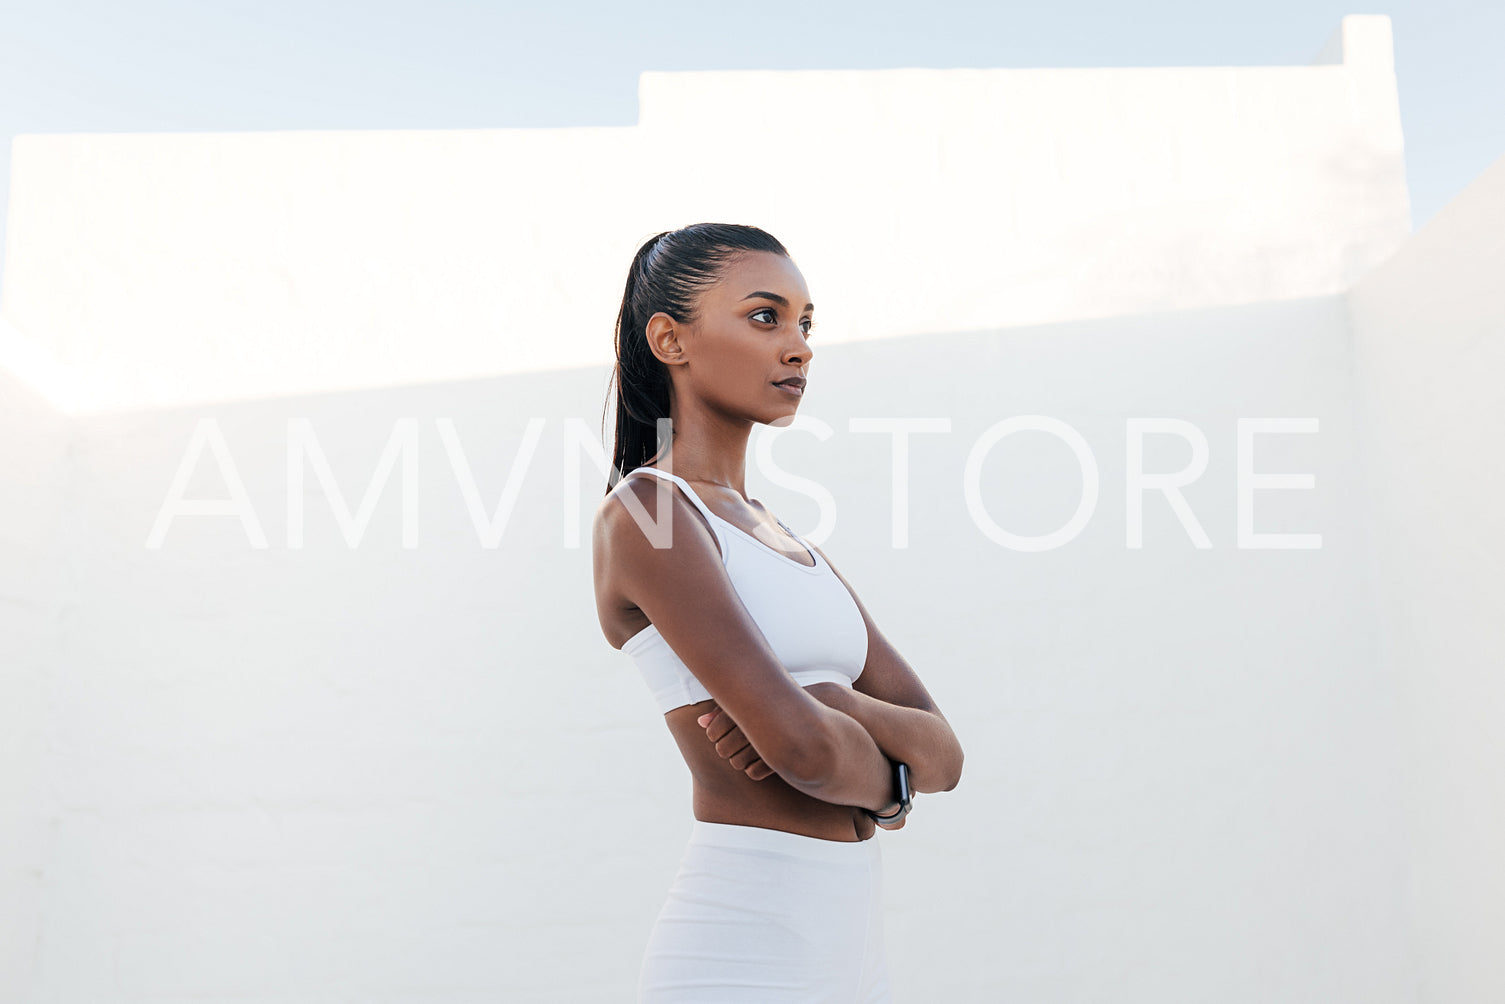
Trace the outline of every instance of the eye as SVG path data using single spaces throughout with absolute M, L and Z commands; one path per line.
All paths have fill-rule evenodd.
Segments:
M 761 315 L 769 315 L 769 319 L 759 323 L 766 323 L 777 324 L 777 311 L 773 308 L 769 307 L 767 308 L 761 308 L 753 313 L 750 317 L 755 320 L 759 319 Z M 802 318 L 803 331 L 806 336 L 809 336 L 815 325 L 813 318 Z

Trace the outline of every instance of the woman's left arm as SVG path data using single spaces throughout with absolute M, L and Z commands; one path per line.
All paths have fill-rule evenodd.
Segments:
M 866 624 L 868 635 L 867 657 L 862 672 L 851 688 L 832 683 L 813 684 L 804 689 L 819 701 L 852 717 L 861 724 L 888 758 L 908 764 L 912 790 L 919 792 L 949 791 L 957 787 L 965 756 L 956 735 L 913 669 L 881 632 L 853 588 L 817 546 L 817 551 L 851 594 Z

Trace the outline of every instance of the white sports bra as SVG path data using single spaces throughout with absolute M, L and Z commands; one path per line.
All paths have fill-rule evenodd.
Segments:
M 862 672 L 867 656 L 867 626 L 849 590 L 814 550 L 806 545 L 814 564 L 809 566 L 772 548 L 710 510 L 683 478 L 646 465 L 635 470 L 671 478 L 707 518 L 720 546 L 722 561 L 737 593 L 781 663 L 800 686 L 831 681 L 850 687 Z M 636 663 L 662 713 L 713 697 L 657 631 L 651 623 L 628 639 L 620 649 Z M 803 545 L 804 540 L 779 521 L 780 526 Z

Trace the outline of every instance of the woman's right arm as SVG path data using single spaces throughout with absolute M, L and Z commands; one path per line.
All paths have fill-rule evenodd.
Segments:
M 865 729 L 851 717 L 822 704 L 800 687 L 781 663 L 736 592 L 718 552 L 716 541 L 691 503 L 676 489 L 668 496 L 671 546 L 657 548 L 618 495 L 631 492 L 647 515 L 648 525 L 659 522 L 659 484 L 643 478 L 628 480 L 604 500 L 593 525 L 593 553 L 598 581 L 609 581 L 619 596 L 643 611 L 665 641 L 742 730 L 767 765 L 794 788 L 823 801 L 881 811 L 893 806 L 892 766 Z

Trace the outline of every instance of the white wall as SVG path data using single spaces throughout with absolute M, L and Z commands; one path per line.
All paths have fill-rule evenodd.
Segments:
M 617 1001 L 629 996 L 642 946 L 689 830 L 688 777 L 642 683 L 597 630 L 584 533 L 602 484 L 589 462 L 565 461 L 566 420 L 597 430 L 606 371 L 589 368 L 453 384 L 79 419 L 70 492 L 80 501 L 58 557 L 80 573 L 76 617 L 60 642 L 42 787 L 52 826 L 29 1000 L 246 995 L 253 999 Z M 801 413 L 834 429 L 828 440 L 794 429 L 777 440 L 777 464 L 826 486 L 838 502 L 834 526 L 816 533 L 818 506 L 753 472 L 749 490 L 827 549 L 952 718 L 970 757 L 957 791 L 924 797 L 910 827 L 884 835 L 895 983 L 903 999 L 1028 999 L 1411 1000 L 1393 689 L 1375 681 L 1373 602 L 1366 577 L 1344 302 L 1334 298 L 826 347 Z M 1101 501 L 1082 536 L 1056 551 L 1029 555 L 993 545 L 969 519 L 961 486 L 968 450 L 999 419 L 1033 412 L 1057 417 L 1082 433 L 1101 467 Z M 399 466 L 358 549 L 348 549 L 311 474 L 306 548 L 287 547 L 285 428 L 294 417 L 310 419 L 349 506 L 358 503 L 397 418 L 417 419 L 418 547 L 402 548 Z M 1124 546 L 1125 420 L 1139 416 L 1185 418 L 1208 435 L 1210 467 L 1184 494 L 1214 544 L 1198 551 L 1162 501 L 1147 499 L 1143 550 Z M 1049 532 L 1073 511 L 1081 481 L 1065 446 L 1037 433 L 999 443 L 980 482 L 993 517 L 1017 533 Z M 215 417 L 269 545 L 258 551 L 230 516 L 180 517 L 158 551 L 143 546 L 197 423 Z M 1323 533 L 1320 551 L 1239 550 L 1236 545 L 1236 420 L 1241 416 L 1314 416 L 1320 435 L 1261 437 L 1255 470 L 1315 473 L 1316 491 L 1257 493 L 1256 530 Z M 451 418 L 490 510 L 534 417 L 545 420 L 501 548 L 480 547 L 435 421 Z M 848 431 L 854 416 L 949 417 L 953 431 L 915 438 L 908 549 L 890 548 L 889 439 Z M 1177 471 L 1191 451 L 1172 437 L 1150 437 L 1146 469 Z M 225 497 L 225 481 L 207 452 L 186 489 L 189 497 Z M 920 355 L 934 380 L 897 389 Z
M 1344 62 L 1288 67 L 649 73 L 641 77 L 641 125 L 631 128 L 215 134 L 19 136 L 14 143 L 8 249 L 0 314 L 75 371 L 89 411 L 253 398 L 603 364 L 629 255 L 651 233 L 709 218 L 756 223 L 774 232 L 824 285 L 819 314 L 826 343 L 1335 294 L 1396 248 L 1410 229 L 1388 18 L 1346 17 L 1334 45 Z
M 1505 998 L 1505 964 L 1498 949 L 1505 940 L 1505 875 L 1499 867 L 1499 848 L 1505 845 L 1505 750 L 1499 725 L 1505 720 L 1505 628 L 1500 617 L 1505 605 L 1505 529 L 1499 503 L 1505 482 L 1501 445 L 1505 408 L 1500 392 L 1505 360 L 1505 164 L 1499 159 L 1388 261 L 1360 282 L 1350 296 L 1356 332 L 1355 361 L 1363 392 L 1365 441 L 1376 498 L 1375 552 L 1380 563 L 1381 670 L 1397 681 L 1407 715 L 1403 743 L 1411 842 L 1410 883 L 1427 1000 L 1481 1001 Z
M 13 999 L 10 989 L 26 985 L 32 963 L 32 948 L 45 895 L 45 875 L 54 858 L 53 816 L 46 791 L 54 753 L 46 727 L 57 677 L 65 668 L 59 655 L 65 630 L 76 624 L 71 579 L 78 571 L 60 559 L 61 531 L 71 499 L 68 421 L 55 413 L 41 397 L 5 368 L 0 367 L 0 905 L 0 998 Z
M 0 349 L 26 380 L 0 384 L 0 618 L 4 760 L 0 998 L 25 1002 L 197 998 L 266 1002 L 615 1001 L 630 998 L 641 950 L 690 828 L 688 775 L 641 681 L 599 635 L 585 535 L 602 476 L 571 444 L 599 434 L 614 302 L 632 245 L 655 228 L 756 209 L 777 183 L 733 207 L 685 173 L 619 203 L 593 154 L 669 136 L 682 115 L 650 74 L 638 130 L 32 138 L 12 231 Z M 1020 177 L 992 189 L 973 148 L 945 168 L 974 175 L 957 191 L 919 186 L 915 163 L 890 169 L 917 211 L 847 217 L 857 236 L 795 204 L 768 212 L 768 226 L 792 246 L 822 307 L 822 340 L 801 417 L 814 426 L 777 435 L 773 459 L 832 492 L 836 518 L 751 463 L 748 489 L 829 553 L 953 720 L 969 755 L 961 787 L 922 799 L 909 827 L 882 840 L 896 999 L 1446 1002 L 1500 998 L 1492 855 L 1502 821 L 1483 805 L 1497 787 L 1497 568 L 1493 383 L 1499 378 L 1501 165 L 1394 255 L 1404 204 L 1398 134 L 1358 116 L 1394 77 L 1366 41 L 1385 19 L 1344 19 L 1342 67 L 1110 72 L 1115 94 L 1144 85 L 1145 116 L 1190 114 L 1150 84 L 1156 73 L 1233 80 L 1259 113 L 1185 181 L 1217 226 L 1178 203 L 1183 240 L 1134 226 L 1137 187 L 1105 207 L 1110 180 L 1061 182 L 1103 216 L 1056 203 L 970 271 L 962 242 L 906 258 L 931 201 L 1050 191 Z M 1034 413 L 1058 418 L 1082 434 L 1100 468 L 1100 500 L 1082 535 L 1053 552 L 1014 552 L 989 541 L 970 516 L 962 487 L 969 451 L 996 421 Z M 309 467 L 305 547 L 288 546 L 287 429 L 308 419 L 349 508 L 357 508 L 396 423 L 413 420 L 418 546 L 403 547 L 400 463 L 352 549 Z M 1181 418 L 1206 433 L 1210 462 L 1183 494 L 1214 546 L 1199 550 L 1160 495 L 1145 496 L 1144 548 L 1125 546 L 1127 420 Z M 1063 444 L 1035 432 L 996 445 L 979 485 L 993 518 L 1017 533 L 1048 533 L 1072 514 L 1082 478 Z M 267 547 L 232 516 L 183 516 L 155 550 L 145 544 L 196 428 L 215 420 Z M 1313 489 L 1253 493 L 1256 531 L 1322 534 L 1319 550 L 1238 548 L 1238 421 L 1315 417 L 1319 433 L 1259 436 L 1254 471 L 1315 475 Z M 926 84 L 893 70 L 844 97 L 853 73 L 810 88 L 812 116 L 873 104 L 907 130 L 940 87 L 1015 87 L 993 70 Z M 913 439 L 908 548 L 891 546 L 890 441 L 849 426 L 868 417 L 950 419 L 950 430 Z M 480 543 L 438 421 L 450 418 L 488 514 L 517 470 L 517 504 L 497 549 Z M 1142 284 L 1116 288 L 1071 249 L 1103 236 L 1142 258 Z M 1084 116 L 1100 71 L 1030 71 L 1029 84 Z M 581 213 L 553 227 L 496 180 L 558 184 Z M 1154 174 L 1094 118 L 1051 126 L 1068 141 L 1094 136 L 1138 186 Z M 1292 141 L 1272 174 L 1238 167 L 1264 141 L 1324 132 L 1331 147 Z M 185 488 L 188 498 L 226 498 L 225 474 L 205 452 Z M 1146 470 L 1178 471 L 1192 450 L 1164 434 L 1146 442 Z M 906 292 L 877 299 L 873 262 L 900 262 Z M 157 186 L 168 184 L 221 227 L 194 224 Z M 1042 293 L 1031 260 L 1065 279 Z M 1301 207 L 1334 214 L 1303 230 Z M 761 105 L 784 101 L 772 74 Z

